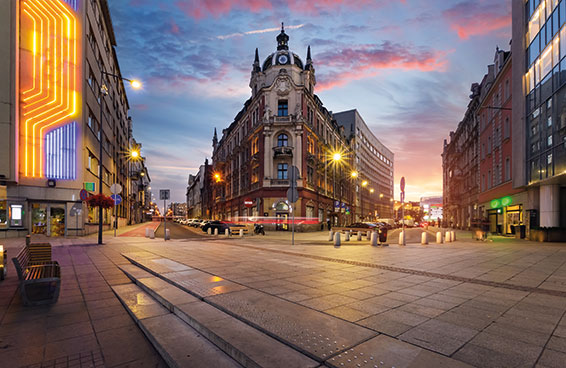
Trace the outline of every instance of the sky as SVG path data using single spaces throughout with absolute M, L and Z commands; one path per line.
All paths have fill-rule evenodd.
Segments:
M 276 49 L 276 37 L 283 21 L 289 38 L 289 48 L 305 61 L 307 46 L 311 47 L 317 82 L 315 92 L 328 110 L 336 112 L 357 109 L 376 137 L 395 153 L 394 167 L 395 198 L 399 199 L 399 181 L 403 175 L 406 180 L 406 199 L 418 201 L 421 196 L 442 195 L 442 157 L 443 141 L 462 119 L 468 103 L 471 83 L 480 82 L 493 60 L 496 47 L 509 51 L 511 32 L 511 0 L 240 0 L 109 0 L 117 44 L 116 48 L 123 77 L 141 79 L 144 89 L 128 93 L 136 140 L 142 144 L 142 155 L 147 158 L 152 190 L 157 198 L 159 189 L 171 189 L 172 201 L 184 202 L 189 173 L 195 174 L 206 158 L 211 159 L 213 130 L 227 128 L 250 95 L 249 81 L 256 46 L 261 62 Z

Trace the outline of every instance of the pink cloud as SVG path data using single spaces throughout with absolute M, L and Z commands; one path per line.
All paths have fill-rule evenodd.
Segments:
M 417 49 L 413 50 L 405 46 L 388 42 L 378 45 L 362 45 L 351 48 L 329 51 L 316 55 L 316 60 L 320 60 L 325 67 L 336 69 L 336 73 L 329 74 L 325 79 L 324 75 L 317 85 L 317 90 L 329 89 L 346 84 L 351 81 L 375 76 L 385 69 L 415 70 L 424 72 L 439 71 L 444 71 L 448 62 L 444 59 L 446 52 Z
M 462 39 L 467 39 L 472 36 L 486 35 L 499 30 L 506 29 L 509 33 L 511 25 L 511 2 L 505 1 L 501 1 L 497 2 L 481 0 L 469 0 L 460 3 L 447 10 L 442 13 L 444 18 L 450 23 L 450 28 L 457 32 L 458 36 Z
M 197 19 L 201 19 L 210 16 L 218 17 L 227 14 L 233 10 L 249 10 L 253 12 L 258 12 L 264 10 L 270 10 L 274 8 L 287 8 L 293 12 L 312 14 L 317 14 L 324 10 L 334 9 L 342 6 L 358 10 L 370 7 L 382 6 L 389 3 L 384 0 L 319 0 L 315 1 L 307 0 L 290 0 L 283 2 L 275 0 L 178 0 L 176 3 L 177 7 L 190 17 Z M 393 0 L 405 4 L 407 0 Z

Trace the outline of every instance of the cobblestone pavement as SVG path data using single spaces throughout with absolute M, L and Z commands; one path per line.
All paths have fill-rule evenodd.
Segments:
M 132 321 L 108 286 L 129 282 L 116 266 L 129 262 L 120 253 L 147 251 L 273 296 L 335 316 L 349 322 L 479 367 L 524 366 L 563 367 L 566 360 L 566 244 L 544 244 L 503 239 L 485 243 L 466 240 L 445 244 L 370 247 L 367 242 L 349 242 L 336 249 L 325 239 L 326 233 L 297 234 L 298 245 L 289 245 L 287 233 L 243 238 L 168 241 L 139 238 L 109 238 L 104 246 L 81 244 L 78 239 L 54 248 L 54 256 L 63 266 L 63 285 L 59 303 L 50 307 L 23 308 L 15 292 L 16 280 L 12 266 L 7 280 L 0 284 L 0 362 L 13 362 L 10 367 L 65 360 L 80 354 L 95 356 L 99 351 L 105 366 L 131 365 L 160 366 L 164 364 Z

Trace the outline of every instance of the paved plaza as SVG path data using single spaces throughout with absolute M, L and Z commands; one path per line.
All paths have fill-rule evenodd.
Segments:
M 167 321 L 176 332 L 178 317 L 199 332 L 192 344 L 214 344 L 217 352 L 216 366 L 282 366 L 287 356 L 290 366 L 370 367 L 376 366 L 403 367 L 469 366 L 484 367 L 565 367 L 566 350 L 566 244 L 544 244 L 497 237 L 488 242 L 473 242 L 468 234 L 459 233 L 454 243 L 422 245 L 410 242 L 405 248 L 396 244 L 392 233 L 388 247 L 371 247 L 368 240 L 344 242 L 338 249 L 328 241 L 328 232 L 296 234 L 296 245 L 290 246 L 290 233 L 271 233 L 267 235 L 230 238 L 203 235 L 196 230 L 188 229 L 195 236 L 167 241 L 140 237 L 141 229 L 121 229 L 117 238 L 105 234 L 105 245 L 97 246 L 94 238 L 52 239 L 54 257 L 62 267 L 62 291 L 58 302 L 52 306 L 23 307 L 17 290 L 17 279 L 13 265 L 9 265 L 8 278 L 0 283 L 0 365 L 8 367 L 32 366 L 161 367 L 171 363 L 173 353 L 163 359 L 156 349 L 162 352 L 166 343 L 182 347 L 184 340 L 172 341 L 151 334 Z M 267 357 L 231 341 L 226 329 L 230 323 L 264 344 L 264 349 L 273 349 Z M 138 312 L 155 301 L 140 302 L 138 286 L 156 299 L 171 301 L 153 308 L 150 316 Z M 2 240 L 12 257 L 23 244 L 23 239 Z M 159 295 L 163 288 L 175 289 L 175 301 Z M 234 349 L 244 353 L 253 364 L 244 364 Z M 419 238 L 420 230 L 411 230 L 407 240 Z M 214 318 L 223 320 L 222 326 L 214 325 Z M 214 337 L 221 336 L 225 344 L 219 344 Z

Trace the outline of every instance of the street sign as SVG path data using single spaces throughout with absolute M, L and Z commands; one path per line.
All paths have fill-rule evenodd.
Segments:
M 116 206 L 120 204 L 122 201 L 122 197 L 118 194 L 112 194 L 111 197 L 114 201 L 114 203 Z
M 406 178 L 402 177 L 400 183 L 400 188 L 401 192 L 404 192 L 405 190 L 405 179 Z
M 169 200 L 170 196 L 170 190 L 168 189 L 162 189 L 159 191 L 160 199 L 161 200 Z
M 95 183 L 93 182 L 84 182 L 84 189 L 90 192 L 94 192 L 96 187 Z
M 287 198 L 289 201 L 289 202 L 293 203 L 297 202 L 298 198 L 298 190 L 295 188 L 290 187 L 287 191 Z
M 122 186 L 119 184 L 115 183 L 111 185 L 110 188 L 112 194 L 120 194 L 122 191 Z
M 294 165 L 290 167 L 289 178 L 291 182 L 296 182 L 296 180 L 300 179 L 300 173 L 299 169 L 295 166 Z
M 70 216 L 77 216 L 81 215 L 82 211 L 82 203 L 76 203 L 71 207 L 70 212 Z
M 253 207 L 253 200 L 248 198 L 244 200 L 244 203 L 245 207 L 249 208 Z
M 86 189 L 81 189 L 80 194 L 80 198 L 82 201 L 86 201 L 88 197 L 88 193 Z

